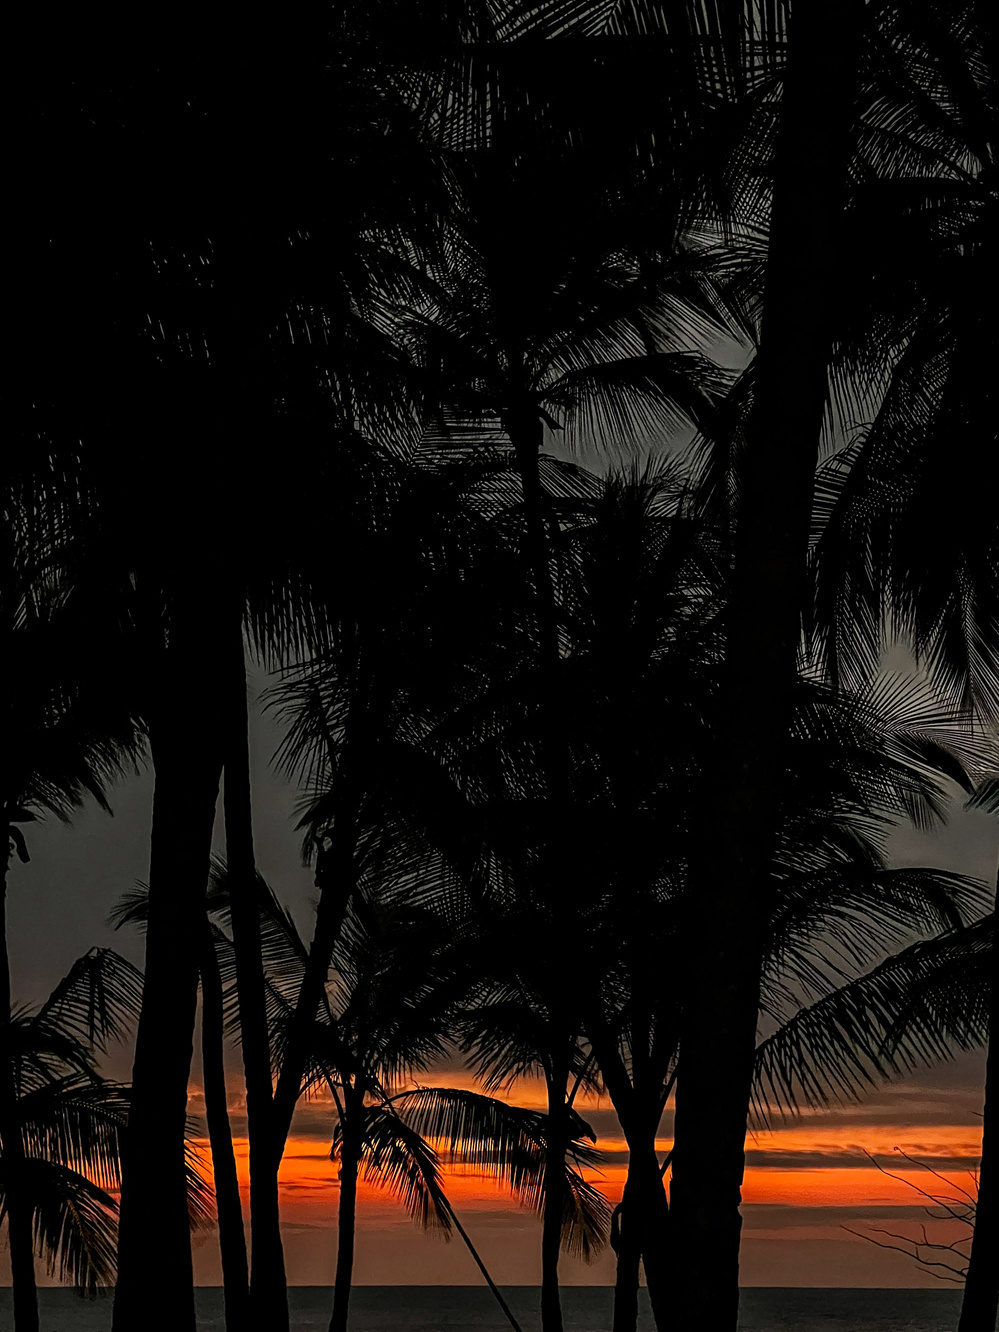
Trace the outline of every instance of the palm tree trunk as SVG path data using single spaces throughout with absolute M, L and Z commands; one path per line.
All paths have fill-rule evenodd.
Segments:
M 958 1332 L 995 1332 L 999 1315 L 999 941 L 994 932 L 992 949 L 989 1045 L 986 1075 L 982 1149 L 975 1226 L 961 1310 Z M 999 918 L 999 887 L 997 887 L 996 918 Z
M 638 1318 L 638 1295 L 640 1282 L 641 1244 L 641 1233 L 634 1199 L 629 1197 L 630 1173 L 629 1167 L 629 1178 L 626 1183 L 620 1211 L 620 1226 L 617 1255 L 612 1332 L 635 1332 Z
M 460 1236 L 507 1320 L 515 1332 L 522 1332 L 520 1325 L 505 1300 L 500 1290 L 493 1280 L 482 1259 L 469 1236 L 459 1220 L 452 1207 L 448 1203 L 448 1209 L 452 1223 Z
M 563 1319 L 560 1301 L 558 1267 L 561 1248 L 565 1179 L 566 1129 L 566 1089 L 568 1078 L 568 1065 L 564 1058 L 554 1060 L 548 1084 L 548 1108 L 543 1176 L 544 1191 L 542 1231 L 542 1272 L 541 1311 L 543 1332 L 563 1332 Z
M 227 1105 L 227 1092 L 224 1062 L 223 990 L 210 927 L 206 920 L 201 965 L 202 1011 L 202 1051 L 206 1115 L 212 1158 L 224 1295 L 226 1332 L 242 1332 L 249 1324 L 249 1283 L 247 1254 L 239 1187 Z
M 521 480 L 526 530 L 526 562 L 533 582 L 543 685 L 542 690 L 541 747 L 547 776 L 557 842 L 561 822 L 559 811 L 568 797 L 568 756 L 558 716 L 557 672 L 560 655 L 557 609 L 550 565 L 550 539 L 544 494 L 540 478 L 539 458 L 544 429 L 536 413 L 529 411 L 522 414 L 512 413 L 507 426 Z M 563 1322 L 559 1291 L 558 1266 L 561 1248 L 565 1152 L 565 1100 L 568 1066 L 554 1070 L 549 1087 L 548 1125 L 544 1167 L 541 1312 L 543 1332 L 562 1332 Z M 557 859 L 554 848 L 548 847 L 551 862 Z
M 4 863 L 0 916 L 0 1021 L 2 1028 L 0 1052 L 0 1137 L 11 1266 L 14 1324 L 16 1332 L 38 1332 L 39 1320 L 34 1264 L 33 1227 L 33 1208 L 24 1188 L 24 1147 L 18 1110 L 18 1096 L 14 1070 L 14 1052 L 11 1037 L 11 988 L 7 939 L 6 903 L 9 851 Z M 8 808 L 4 806 L 4 833 L 10 824 Z
M 287 1287 L 280 1226 L 277 1175 L 281 1157 L 273 1151 L 273 1094 L 253 836 L 248 741 L 247 687 L 242 632 L 242 614 L 237 615 L 229 627 L 229 721 L 226 740 L 224 808 L 231 919 L 239 1001 L 240 1028 L 246 1090 L 250 1177 L 251 1251 L 252 1255 L 251 1288 L 255 1315 L 273 1332 L 286 1332 L 288 1325 Z
M 719 802 L 712 815 L 700 911 L 709 913 L 710 927 L 692 920 L 690 938 L 704 940 L 690 966 L 677 1100 L 670 1217 L 677 1244 L 674 1290 L 676 1327 L 684 1332 L 733 1332 L 738 1318 L 739 1210 L 757 1021 L 764 927 L 771 897 L 771 865 L 780 819 L 784 751 L 790 723 L 816 459 L 826 398 L 826 376 L 833 335 L 830 311 L 835 291 L 836 237 L 845 201 L 853 101 L 865 8 L 862 0 L 832 0 L 827 4 L 794 6 L 774 184 L 770 245 L 754 406 L 740 468 L 740 499 L 720 727 Z
M 655 1128 L 649 1134 L 646 1151 L 636 1151 L 636 1166 L 640 1166 L 642 1221 L 642 1258 L 653 1315 L 657 1328 L 666 1329 L 671 1323 L 673 1306 L 669 1264 L 670 1260 L 670 1215 L 663 1178 L 655 1148 Z M 658 1124 L 660 1108 L 657 1102 L 655 1109 Z
M 190 598 L 178 598 L 149 732 L 155 772 L 143 997 L 135 1047 L 130 1110 L 123 1165 L 117 1284 L 113 1318 L 113 1332 L 131 1332 L 148 1322 L 150 1293 L 156 1291 L 157 1315 L 174 1332 L 193 1332 L 196 1326 L 184 1148 L 188 1085 L 192 1057 L 211 840 L 222 767 L 222 740 L 217 722 L 221 694 L 214 671 L 218 659 L 215 610 L 201 588 L 188 587 Z
M 290 1129 L 306 1066 L 312 1025 L 323 996 L 333 954 L 348 910 L 356 873 L 354 854 L 356 812 L 352 805 L 335 822 L 330 846 L 319 853 L 316 866 L 316 885 L 319 891 L 316 921 L 305 970 L 291 1023 L 274 1099 L 273 1140 L 272 1148 L 279 1162 Z
M 640 1272 L 643 1265 L 657 1328 L 669 1328 L 672 1314 L 671 1290 L 668 1278 L 669 1208 L 655 1144 L 665 1100 L 672 1085 L 664 1082 L 670 1061 L 663 1062 L 662 1050 L 647 1049 L 640 1058 L 638 1042 L 631 1040 L 632 1060 L 630 1072 L 622 1057 L 616 1032 L 605 1023 L 597 1012 L 589 1011 L 585 1028 L 609 1095 L 628 1143 L 629 1162 L 624 1195 L 618 1212 L 620 1231 L 613 1322 L 614 1332 L 633 1332 L 637 1319 Z
M 360 1147 L 345 1121 L 341 1147 L 340 1168 L 340 1194 L 338 1212 L 338 1237 L 333 1309 L 328 1332 L 347 1332 L 349 1302 L 351 1289 L 355 1239 L 357 1183 L 360 1154 Z
M 666 1276 L 668 1208 L 655 1146 L 655 1136 L 660 1114 L 659 1097 L 653 1097 L 647 1114 L 631 1119 L 626 1130 L 629 1152 L 629 1164 L 622 1204 L 613 1332 L 634 1332 L 637 1323 L 640 1262 L 644 1265 L 656 1326 L 664 1329 L 669 1326 L 671 1308 L 669 1284 Z

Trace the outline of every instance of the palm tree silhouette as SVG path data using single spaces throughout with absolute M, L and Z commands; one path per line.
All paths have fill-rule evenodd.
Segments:
M 995 1030 L 995 909 L 989 915 L 893 954 L 861 978 L 821 998 L 795 1016 L 759 1048 L 758 1074 L 772 1103 L 793 1110 L 801 1100 L 808 1105 L 858 1097 L 866 1087 L 951 1057 L 953 1050 L 989 1046 L 979 1197 L 960 1324 L 962 1332 L 975 1332 L 994 1323 L 999 1289 L 991 1258 L 995 1235 L 993 1161 L 988 1149 L 993 1147 L 996 1072 L 990 1033 Z M 985 809 L 997 809 L 995 780 L 982 783 L 972 800 Z
M 849 680 L 874 670 L 884 623 L 910 644 L 935 681 L 993 726 L 999 706 L 999 631 L 995 513 L 974 486 L 941 497 L 938 476 L 959 454 L 971 469 L 988 456 L 989 424 L 995 417 L 993 378 L 984 368 L 994 357 L 995 335 L 977 296 L 984 271 L 990 267 L 994 232 L 995 20 L 978 5 L 930 8 L 923 24 L 906 38 L 910 54 L 926 48 L 937 69 L 937 90 L 931 104 L 922 103 L 915 58 L 886 80 L 894 104 L 921 108 L 912 118 L 911 143 L 925 163 L 914 176 L 901 147 L 890 155 L 885 177 L 860 197 L 851 226 L 850 261 L 845 269 L 844 336 L 833 370 L 845 409 L 871 424 L 853 433 L 820 470 L 812 586 L 814 650 L 834 675 Z M 969 1270 L 961 1328 L 993 1327 L 999 1291 L 978 1245 Z M 874 216 L 895 237 L 889 253 L 866 253 L 860 238 Z M 923 533 L 931 517 L 939 555 L 929 560 Z M 981 1217 L 983 1233 L 995 1234 L 988 1191 Z M 983 1176 L 995 1173 L 986 1156 Z
M 37 1012 L 14 1010 L 6 1020 L 4 1046 L 9 1069 L 5 1079 L 13 1097 L 7 1108 L 2 1143 L 3 1216 L 7 1219 L 11 1249 L 16 1329 L 38 1328 L 33 1256 L 36 1248 L 44 1255 L 50 1268 L 85 1290 L 113 1282 L 117 1206 L 108 1190 L 117 1188 L 121 1140 L 127 1113 L 127 1090 L 98 1077 L 92 1038 L 118 1034 L 120 1021 L 131 1012 L 141 991 L 134 970 L 122 959 L 96 950 L 81 959 Z M 24 1248 L 16 1227 L 25 1226 Z
M 739 513 L 733 556 L 716 812 L 704 874 L 704 895 L 720 928 L 706 936 L 685 1021 L 683 1066 L 678 1080 L 671 1198 L 677 1248 L 676 1316 L 680 1327 L 730 1332 L 737 1320 L 740 1219 L 738 1209 L 753 1061 L 765 901 L 770 897 L 770 867 L 778 833 L 783 761 L 789 731 L 815 467 L 826 397 L 826 371 L 831 351 L 836 234 L 846 201 L 846 178 L 865 6 L 848 1 L 820 14 L 803 5 L 792 10 L 774 170 L 760 344 L 746 444 L 738 465 Z
M 40 505 L 54 525 L 72 520 L 93 546 L 123 545 L 128 553 L 111 578 L 152 645 L 143 665 L 156 780 L 145 1014 L 137 1047 L 131 1161 L 125 1180 L 120 1324 L 135 1320 L 153 1273 L 142 1232 L 156 1219 L 176 1325 L 193 1325 L 184 1196 L 183 1116 L 201 953 L 212 819 L 224 765 L 233 917 L 251 1139 L 257 1305 L 279 1329 L 285 1316 L 275 1173 L 306 1063 L 306 1038 L 377 818 L 363 752 L 413 716 L 436 791 L 448 786 L 455 756 L 475 768 L 461 707 L 448 724 L 412 707 L 400 672 L 344 713 L 336 789 L 319 818 L 321 915 L 276 1091 L 272 1090 L 246 763 L 244 627 L 273 660 L 341 651 L 349 616 L 314 595 L 313 570 L 271 558 L 258 534 L 273 529 L 295 548 L 281 467 L 268 468 L 265 497 L 216 440 L 298 451 L 317 490 L 343 473 L 317 464 L 332 439 L 351 456 L 371 438 L 411 448 L 421 429 L 438 445 L 485 438 L 511 448 L 521 499 L 492 525 L 523 528 L 484 583 L 520 633 L 505 688 L 530 658 L 544 663 L 516 756 L 526 774 L 515 794 L 559 835 L 534 837 L 532 897 L 553 907 L 585 790 L 557 686 L 570 633 L 562 521 L 574 521 L 539 455 L 546 425 L 666 429 L 676 414 L 718 435 L 728 419 L 715 410 L 730 377 L 691 349 L 728 328 L 697 265 L 674 241 L 702 198 L 672 199 L 685 182 L 639 126 L 636 178 L 613 148 L 635 130 L 597 111 L 627 88 L 610 50 L 640 53 L 646 72 L 667 51 L 675 74 L 664 108 L 641 94 L 672 155 L 711 119 L 697 100 L 756 116 L 729 163 L 736 223 L 770 221 L 760 354 L 740 386 L 746 431 L 734 470 L 738 502 L 715 781 L 723 794 L 701 870 L 718 929 L 690 933 L 700 954 L 684 1019 L 673 1202 L 679 1247 L 679 1320 L 700 1328 L 732 1325 L 737 1295 L 738 1195 L 762 964 L 794 725 L 802 593 L 828 366 L 852 376 L 859 337 L 834 310 L 834 288 L 870 213 L 845 208 L 857 65 L 863 62 L 864 146 L 851 171 L 898 185 L 887 213 L 906 243 L 876 268 L 878 366 L 899 337 L 907 343 L 868 439 L 820 474 L 819 611 L 827 619 L 843 588 L 823 556 L 879 530 L 873 565 L 862 568 L 854 619 L 868 631 L 888 603 L 979 705 L 994 712 L 994 517 L 982 507 L 948 512 L 946 543 L 960 549 L 959 562 L 931 561 L 922 532 L 934 512 L 938 440 L 970 437 L 992 413 L 989 362 L 994 335 L 977 296 L 989 257 L 994 106 L 976 71 L 994 28 L 981 6 L 924 6 L 898 42 L 883 10 L 850 0 L 820 15 L 796 10 L 782 107 L 768 111 L 783 34 L 782 7 L 566 0 L 547 6 L 399 6 L 387 3 L 283 28 L 265 53 L 254 31 L 206 33 L 201 18 L 151 36 L 156 57 L 117 67 L 104 34 L 67 24 L 56 42 L 29 33 L 17 105 L 45 180 L 22 191 L 18 248 L 26 277 L 13 316 L 34 359 L 19 384 L 17 425 L 56 462 Z M 922 143 L 947 200 L 931 210 L 906 202 L 902 148 L 871 149 L 885 89 L 935 115 Z M 462 682 L 483 716 L 485 635 L 441 674 Z M 948 36 L 942 75 L 954 99 L 926 86 L 920 54 L 938 29 Z M 89 336 L 68 356 L 57 310 L 90 310 Z M 779 122 L 772 191 L 758 187 L 765 141 Z M 10 1085 L 0 1089 L 0 1133 L 18 1153 Z M 335 112 L 338 203 L 329 205 L 329 94 Z M 10 1195 L 12 1248 L 27 1259 L 16 1185 Z M 140 435 L 152 470 L 148 485 L 128 482 Z M 366 682 L 380 625 L 353 661 L 354 681 Z M 30 802 L 18 797 L 6 811 L 16 847 Z M 973 634 L 962 638 L 972 586 L 979 611 Z M 555 1044 L 573 1060 L 575 1015 Z M 978 27 L 964 47 L 951 41 L 970 13 Z M 382 178 L 373 196 L 360 187 L 376 159 Z M 421 150 L 419 130 L 448 146 L 442 154 Z M 533 609 L 534 627 L 517 618 L 514 593 Z M 383 845 L 398 845 L 395 798 Z M 713 201 L 698 220 L 724 234 Z M 203 50 L 225 52 L 217 81 Z M 66 198 L 93 198 L 85 217 Z
M 98 638 L 116 629 L 102 609 L 100 585 L 72 584 L 66 574 L 76 554 L 63 529 L 73 503 L 59 505 L 59 493 L 67 467 L 50 455 L 12 472 L 4 510 L 5 563 L 0 604 L 12 702 L 5 735 L 3 819 L 7 838 L 0 912 L 0 1135 L 5 1157 L 5 1206 L 11 1250 L 15 1319 L 19 1329 L 36 1329 L 38 1320 L 33 1268 L 32 1205 L 26 1191 L 33 1166 L 24 1155 L 19 1106 L 17 1027 L 10 1025 L 11 993 L 6 907 L 11 857 L 27 863 L 30 858 L 23 828 L 49 813 L 67 822 L 89 797 L 109 813 L 105 788 L 138 759 L 139 742 L 129 690 L 119 688 L 76 656 L 81 626 L 85 623 Z
M 666 1255 L 665 1204 L 655 1146 L 658 1125 L 675 1077 L 684 1003 L 689 1002 L 682 942 L 696 924 L 686 903 L 700 854 L 703 811 L 714 795 L 712 759 L 727 576 L 721 542 L 695 510 L 679 474 L 664 471 L 608 480 L 566 542 L 563 615 L 567 630 L 562 695 L 572 750 L 584 773 L 576 779 L 582 809 L 575 838 L 585 849 L 581 864 L 567 864 L 583 917 L 592 900 L 595 953 L 589 968 L 601 981 L 585 989 L 584 1027 L 630 1145 L 632 1166 L 619 1232 L 620 1296 L 616 1309 L 617 1326 L 634 1326 L 639 1252 L 644 1255 L 654 1311 L 666 1322 L 669 1295 L 656 1279 Z M 782 966 L 803 983 L 822 920 L 853 949 L 846 925 L 853 910 L 865 919 L 869 938 L 889 948 L 908 928 L 931 929 L 952 920 L 948 900 L 969 901 L 963 882 L 926 871 L 893 872 L 885 868 L 881 824 L 890 817 L 940 818 L 944 807 L 944 778 L 969 782 L 961 763 L 982 758 L 947 708 L 935 708 L 903 681 L 851 698 L 804 680 L 798 686 L 788 762 L 791 788 L 773 874 L 771 936 L 767 938 L 764 1001 L 769 1010 Z M 584 938 L 570 950 L 577 960 L 590 956 Z M 671 958 L 672 984 L 662 984 L 663 958 Z M 862 949 L 851 957 L 854 968 L 868 956 Z M 641 1234 L 657 1215 L 654 1238 Z
M 201 1033 L 205 1110 L 211 1154 L 223 1284 L 226 1327 L 234 1332 L 246 1325 L 249 1303 L 249 1274 L 242 1208 L 228 1108 L 228 1096 L 225 1066 L 226 1009 L 225 990 L 218 959 L 214 931 L 208 913 L 228 908 L 230 901 L 228 889 L 220 889 L 216 873 L 209 883 L 199 960 L 202 1015 Z M 144 930 L 148 921 L 149 903 L 148 887 L 141 883 L 121 897 L 108 918 L 116 929 L 129 924 Z
M 517 1325 L 447 1199 L 440 1171 L 440 1148 L 463 1162 L 499 1173 L 524 1204 L 542 1209 L 546 1190 L 547 1118 L 488 1096 L 457 1089 L 407 1086 L 411 1076 L 445 1053 L 468 977 L 455 973 L 452 943 L 441 931 L 439 917 L 420 908 L 369 903 L 353 905 L 336 945 L 327 993 L 312 1029 L 303 1092 L 329 1091 L 337 1116 L 331 1156 L 340 1163 L 338 1250 L 332 1329 L 347 1327 L 359 1175 L 396 1195 L 420 1224 L 460 1234 L 509 1319 Z M 258 875 L 257 890 L 275 1065 L 279 1062 L 291 1029 L 308 953 L 290 917 Z M 593 1131 L 573 1114 L 564 1146 L 565 1199 L 562 1208 L 566 1244 L 587 1254 L 600 1244 L 605 1211 L 599 1194 L 583 1179 L 578 1165 L 595 1163 L 599 1156 L 584 1141 Z M 224 862 L 215 861 L 209 902 L 218 919 L 214 934 L 222 978 L 231 986 L 235 973 L 234 949 L 225 929 L 231 913 L 230 878 Z M 125 911 L 143 910 L 141 893 L 122 905 Z M 228 1007 L 230 1029 L 238 1031 L 231 992 Z
M 20 305 L 38 360 L 24 376 L 26 435 L 82 446 L 88 482 L 100 489 L 105 522 L 128 575 L 136 574 L 147 635 L 168 642 L 155 661 L 146 704 L 157 771 L 145 1006 L 137 1046 L 129 1156 L 123 1201 L 120 1319 L 133 1318 L 149 1284 L 145 1231 L 154 1218 L 178 1275 L 187 1268 L 189 1247 L 182 1212 L 182 1125 L 198 970 L 197 939 L 220 767 L 228 758 L 230 797 L 238 786 L 240 743 L 219 726 L 246 688 L 233 666 L 248 589 L 257 594 L 255 631 L 272 644 L 289 642 L 302 626 L 292 607 L 301 585 L 280 562 L 248 570 L 259 532 L 272 529 L 276 489 L 268 484 L 266 501 L 221 442 L 228 438 L 315 453 L 366 411 L 397 426 L 405 394 L 385 392 L 396 357 L 371 318 L 373 294 L 382 281 L 403 284 L 400 237 L 413 219 L 429 230 L 425 162 L 411 133 L 386 145 L 384 110 L 355 63 L 341 141 L 334 144 L 346 208 L 315 184 L 329 168 L 327 32 L 282 31 L 266 52 L 275 119 L 260 104 L 261 84 L 246 98 L 247 47 L 231 50 L 232 34 L 199 26 L 196 44 L 179 11 L 174 24 L 145 47 L 139 32 L 129 69 L 105 59 L 107 34 L 95 27 L 61 33 L 37 85 L 26 76 L 22 109 L 39 149 L 66 170 L 32 201 L 41 211 L 25 227 L 28 278 Z M 236 914 L 246 1017 L 258 1036 L 245 1042 L 254 1156 L 265 1138 L 253 1186 L 258 1293 L 280 1325 L 283 1287 L 268 1112 L 270 1089 L 254 969 L 253 910 Z M 38 370 L 65 361 L 39 308 L 74 303 L 95 308 L 90 340 L 61 378 Z M 59 194 L 69 180 L 91 190 L 98 205 L 79 228 L 65 225 Z M 176 1320 L 193 1326 L 193 1307 L 182 1274 L 170 1287 Z M 229 812 L 235 859 L 250 852 L 231 798 Z M 374 152 L 387 170 L 376 191 L 362 190 Z M 134 485 L 133 456 L 140 438 L 149 475 Z M 81 83 L 74 74 L 82 50 L 94 54 Z M 220 81 L 206 52 L 220 54 Z M 347 90 L 338 75 L 333 101 Z M 121 381 L 109 388 L 108 367 Z
M 128 1113 L 128 1087 L 104 1078 L 98 1071 L 98 1057 L 126 1036 L 137 1015 L 141 999 L 142 975 L 125 959 L 109 949 L 93 949 L 77 960 L 40 1008 L 13 1010 L 7 1024 L 5 1046 L 11 1053 L 15 1105 L 0 1152 L 0 1215 L 11 1225 L 14 1199 L 28 1212 L 29 1259 L 36 1252 L 45 1258 L 49 1272 L 89 1293 L 114 1284 L 120 1166 Z M 33 1266 L 13 1269 L 15 1327 L 38 1326 Z M 197 1168 L 196 1156 L 189 1150 L 187 1166 L 189 1218 L 193 1226 L 205 1224 L 211 1214 L 211 1192 Z

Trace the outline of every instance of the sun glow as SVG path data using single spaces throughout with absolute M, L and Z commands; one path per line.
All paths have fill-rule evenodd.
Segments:
M 939 1173 L 952 1188 L 967 1188 L 980 1151 L 980 1140 L 968 1126 L 936 1126 L 915 1130 L 898 1126 L 833 1126 L 821 1131 L 814 1123 L 753 1135 L 746 1145 L 753 1154 L 746 1171 L 743 1202 L 800 1207 L 912 1205 L 914 1198 L 910 1182 L 926 1186 L 926 1173 L 897 1155 L 895 1147 L 912 1156 L 947 1162 Z M 330 1157 L 330 1138 L 298 1136 L 290 1138 L 278 1178 L 283 1212 L 290 1216 L 319 1210 L 333 1220 L 339 1199 L 339 1167 Z M 486 1168 L 444 1160 L 442 1166 L 446 1191 L 452 1202 L 461 1209 L 490 1211 L 517 1210 L 521 1207 L 499 1175 Z M 627 1171 L 626 1145 L 622 1137 L 605 1136 L 597 1144 L 608 1156 L 600 1166 L 583 1170 L 586 1177 L 614 1203 L 620 1199 Z M 361 1175 L 358 1188 L 358 1209 L 396 1207 L 390 1192 Z M 248 1195 L 248 1145 L 245 1137 L 236 1137 L 234 1147 L 241 1188 Z M 880 1164 L 898 1178 L 893 1179 L 871 1164 L 858 1164 L 865 1150 L 875 1154 Z M 206 1162 L 211 1161 L 208 1141 L 198 1142 Z M 656 1143 L 661 1153 L 669 1149 L 669 1139 Z M 955 1167 L 954 1162 L 967 1160 L 967 1166 Z

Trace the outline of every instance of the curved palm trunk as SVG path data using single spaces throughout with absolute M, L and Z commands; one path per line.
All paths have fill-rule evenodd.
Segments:
M 613 1326 L 614 1332 L 634 1332 L 637 1322 L 640 1272 L 643 1265 L 656 1325 L 663 1330 L 670 1326 L 672 1307 L 667 1267 L 669 1258 L 669 1209 L 655 1142 L 665 1103 L 673 1084 L 665 1080 L 670 1061 L 654 1045 L 639 1055 L 639 1041 L 631 1039 L 632 1062 L 630 1072 L 621 1054 L 616 1033 L 592 1010 L 587 1017 L 587 1034 L 628 1145 L 629 1162 L 624 1193 L 617 1216 L 619 1220 Z
M 360 1158 L 360 1142 L 345 1120 L 341 1147 L 340 1192 L 338 1211 L 338 1238 L 333 1310 L 328 1332 L 347 1332 L 349 1302 L 351 1289 L 355 1239 L 357 1181 Z
M 232 933 L 236 965 L 241 1036 L 246 1092 L 250 1174 L 251 1286 L 255 1316 L 272 1332 L 288 1329 L 288 1303 L 283 1248 L 280 1230 L 277 1174 L 281 1158 L 273 1150 L 273 1094 L 253 838 L 248 742 L 247 687 L 240 613 L 229 626 L 228 657 L 229 719 L 226 740 L 224 809 Z
M 19 1113 L 10 1022 L 11 991 L 7 936 L 6 902 L 9 859 L 5 857 L 0 908 L 0 1043 L 0 1137 L 11 1266 L 14 1324 L 16 1332 L 38 1332 L 39 1321 L 34 1262 L 33 1229 L 33 1208 L 23 1189 L 24 1149 Z M 6 805 L 3 810 L 5 835 L 10 822 Z
M 613 1313 L 613 1332 L 635 1332 L 638 1318 L 638 1295 L 640 1282 L 641 1234 L 634 1199 L 629 1196 L 630 1177 L 625 1186 L 620 1212 Z
M 720 725 L 720 797 L 706 844 L 710 849 L 700 901 L 711 914 L 711 929 L 690 932 L 706 942 L 691 961 L 676 1110 L 671 1215 L 677 1246 L 674 1290 L 676 1327 L 684 1332 L 733 1332 L 737 1323 L 741 1188 L 756 1033 L 764 923 L 771 895 L 770 870 L 780 819 L 783 754 L 789 730 L 817 451 L 826 398 L 837 229 L 844 208 L 853 99 L 864 15 L 863 0 L 831 0 L 830 4 L 794 6 L 778 149 L 756 394 L 740 471 L 741 492 Z
M 515 1332 L 522 1332 L 520 1325 L 491 1276 L 476 1248 L 452 1208 L 448 1203 L 448 1209 L 452 1223 L 460 1236 L 507 1320 Z
M 352 805 L 335 822 L 330 846 L 319 854 L 316 867 L 316 886 L 320 890 L 313 936 L 274 1096 L 273 1140 L 272 1148 L 279 1163 L 290 1128 L 306 1068 L 312 1026 L 322 999 L 333 955 L 348 909 L 356 875 L 355 858 L 356 814 Z
M 216 616 L 201 588 L 189 589 L 192 599 L 178 603 L 149 731 L 155 773 L 143 997 L 135 1048 L 130 1109 L 123 1165 L 117 1284 L 113 1318 L 113 1332 L 131 1332 L 148 1322 L 150 1291 L 157 1292 L 157 1314 L 173 1332 L 193 1332 L 196 1327 L 184 1149 L 188 1083 L 191 1065 L 211 841 L 222 766 L 222 747 L 218 724 L 220 690 L 213 671 L 217 660 Z
M 994 1332 L 999 1318 L 999 938 L 994 937 L 992 953 L 989 1042 L 984 1105 L 982 1151 L 975 1225 L 958 1332 Z M 997 888 L 997 916 L 999 916 L 999 888 Z
M 654 1318 L 657 1328 L 666 1329 L 670 1324 L 672 1316 L 672 1295 L 669 1277 L 669 1234 L 670 1216 L 663 1179 L 655 1146 L 655 1129 L 648 1136 L 644 1150 L 639 1149 L 635 1153 L 640 1189 L 640 1214 L 642 1218 L 642 1259 Z M 658 1124 L 659 1107 L 657 1103 L 656 1110 Z
M 633 1332 L 637 1324 L 640 1263 L 644 1265 L 656 1326 L 665 1330 L 670 1322 L 670 1295 L 666 1272 L 668 1208 L 655 1145 L 655 1136 L 660 1114 L 659 1099 L 654 1097 L 645 1114 L 637 1114 L 624 1130 L 629 1149 L 629 1163 L 622 1203 L 613 1328 L 614 1332 Z
M 202 998 L 202 1051 L 206 1116 L 212 1157 L 227 1332 L 240 1332 L 249 1325 L 249 1281 L 247 1255 L 240 1194 L 227 1105 L 227 1092 L 224 1063 L 223 991 L 210 926 L 206 920 L 202 950 L 201 976 Z

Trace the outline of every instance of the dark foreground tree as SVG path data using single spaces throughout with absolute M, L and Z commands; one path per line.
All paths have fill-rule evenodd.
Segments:
M 202 1018 L 201 1035 L 205 1112 L 211 1155 L 222 1274 L 226 1328 L 234 1332 L 246 1326 L 249 1295 L 249 1273 L 242 1207 L 228 1108 L 228 1095 L 225 1064 L 226 1028 L 226 997 L 216 946 L 216 936 L 210 918 L 206 913 L 199 955 Z M 108 919 L 116 928 L 129 924 L 145 929 L 150 904 L 147 886 L 139 884 L 119 900 Z M 220 889 L 217 872 L 212 877 L 206 903 L 208 912 L 228 909 L 229 891 Z
M 718 803 L 710 825 L 703 901 L 716 925 L 691 971 L 692 989 L 681 1042 L 671 1196 L 676 1263 L 675 1316 L 682 1332 L 732 1332 L 737 1322 L 740 1197 L 759 1002 L 763 920 L 767 920 L 797 653 L 815 472 L 833 333 L 831 322 L 837 235 L 845 203 L 855 89 L 866 11 L 860 0 L 793 8 L 787 67 L 781 106 L 755 396 L 739 473 L 739 520 L 735 540 L 718 773 Z

